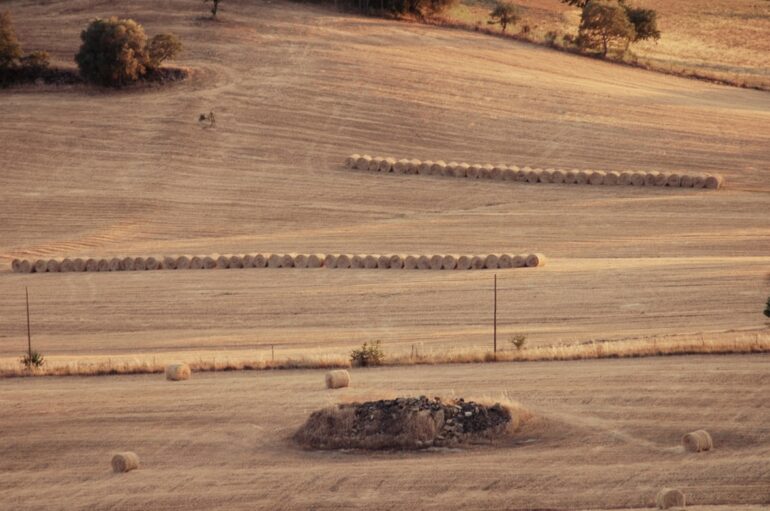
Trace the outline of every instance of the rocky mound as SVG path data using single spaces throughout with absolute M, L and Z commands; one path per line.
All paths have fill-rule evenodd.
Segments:
M 361 449 L 423 449 L 431 447 L 442 447 L 490 440 L 514 429 L 517 421 L 511 410 L 499 404 L 489 406 L 461 399 L 444 401 L 437 397 L 431 400 L 424 396 L 417 398 L 402 397 L 390 400 L 383 400 L 339 405 L 314 412 L 295 435 L 295 440 L 303 446 L 318 449 L 356 448 Z

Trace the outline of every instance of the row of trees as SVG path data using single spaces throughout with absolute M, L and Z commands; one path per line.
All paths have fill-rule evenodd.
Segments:
M 44 51 L 34 51 L 27 54 L 24 53 L 13 28 L 10 13 L 6 11 L 0 14 L 0 75 L 7 76 L 35 75 L 48 68 L 50 60 L 49 54 Z

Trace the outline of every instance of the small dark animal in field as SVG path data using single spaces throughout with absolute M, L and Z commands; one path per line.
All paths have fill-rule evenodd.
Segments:
M 213 128 L 215 125 L 215 116 L 213 111 L 210 111 L 208 114 L 202 113 L 199 116 L 198 120 L 199 124 L 201 124 L 203 128 Z

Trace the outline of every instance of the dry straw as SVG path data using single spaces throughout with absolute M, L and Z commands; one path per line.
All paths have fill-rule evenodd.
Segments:
M 657 186 L 656 183 L 657 175 L 660 174 L 656 171 L 651 171 L 644 174 L 645 176 L 645 186 Z
M 221 255 L 217 257 L 216 262 L 216 268 L 219 269 L 228 269 L 230 265 L 230 261 L 229 257 L 222 255 Z
M 577 171 L 575 183 L 580 185 L 589 184 L 590 174 L 589 172 L 584 170 Z
M 409 161 L 408 172 L 410 174 L 418 174 L 422 163 L 419 159 L 413 159 Z
M 60 272 L 61 266 L 59 262 L 55 259 L 49 259 L 46 263 L 46 271 L 49 272 L 53 273 Z
M 681 183 L 681 177 L 678 173 L 672 173 L 668 175 L 666 186 L 671 187 L 679 187 Z
M 389 269 L 390 267 L 390 260 L 389 256 L 385 255 L 380 255 L 377 259 L 377 268 L 380 269 Z
M 434 163 L 433 161 L 429 160 L 425 160 L 420 164 L 418 169 L 418 173 L 422 175 L 429 175 L 431 174 L 431 170 Z
M 658 492 L 656 499 L 656 504 L 659 509 L 684 508 L 686 505 L 686 501 L 684 493 L 678 489 L 664 488 Z
M 132 271 L 136 270 L 135 259 L 131 257 L 126 257 L 122 259 L 121 264 L 121 269 L 124 271 Z
M 431 269 L 431 258 L 426 255 L 420 255 L 417 259 L 417 268 L 420 270 L 427 270 Z
M 454 171 L 454 177 L 472 177 L 470 174 L 470 165 L 466 163 L 460 163 L 455 166 Z
M 281 255 L 277 254 L 270 254 L 267 260 L 267 267 L 270 268 L 280 268 L 282 265 L 282 259 Z
M 139 457 L 134 452 L 122 452 L 114 455 L 111 460 L 111 464 L 112 468 L 115 473 L 125 473 L 138 468 L 139 466 Z
M 356 164 L 356 168 L 360 170 L 368 170 L 369 163 L 372 159 L 371 156 L 367 155 L 362 155 L 357 159 Z
M 402 160 L 399 160 L 395 163 L 393 168 L 395 173 L 401 174 L 405 174 L 408 172 L 410 163 L 409 160 L 405 159 L 400 159 Z
M 324 260 L 324 256 L 320 254 L 310 254 L 307 259 L 307 268 L 319 268 L 323 266 Z
M 705 188 L 706 184 L 706 176 L 702 174 L 696 174 L 693 178 L 693 188 L 700 189 Z
M 122 269 L 122 261 L 120 258 L 114 257 L 109 260 L 109 271 L 121 271 Z
M 215 269 L 217 266 L 217 262 L 213 257 L 207 256 L 205 257 L 204 257 L 202 262 L 203 266 L 203 269 L 208 269 L 206 270 Z
M 443 265 L 443 257 L 440 255 L 434 255 L 430 257 L 430 269 L 433 270 L 441 270 Z
M 507 254 L 501 254 L 499 257 L 498 262 L 499 268 L 504 269 L 508 269 L 513 267 L 513 259 L 511 255 Z
M 494 171 L 494 166 L 490 164 L 485 164 L 481 166 L 480 176 L 485 179 L 492 179 Z
M 336 262 L 337 256 L 333 254 L 328 254 L 324 256 L 323 265 L 323 267 L 331 269 L 336 268 Z
M 442 264 L 442 269 L 447 270 L 452 270 L 456 269 L 457 265 L 457 260 L 455 256 L 448 254 L 443 257 Z
M 159 261 L 155 258 L 151 256 L 145 259 L 145 266 L 146 270 L 156 270 L 160 269 L 160 261 Z
M 85 260 L 81 258 L 75 258 L 73 261 L 73 271 L 78 272 L 82 272 L 86 271 Z
M 203 258 L 202 258 L 198 256 L 193 256 L 190 260 L 190 269 L 197 270 L 202 269 L 203 267 Z
M 532 169 L 534 170 L 529 170 L 527 173 L 527 182 L 530 183 L 535 183 L 539 182 L 541 172 L 543 171 L 540 169 Z
M 471 267 L 471 262 L 472 258 L 471 257 L 466 255 L 461 255 L 457 260 L 456 269 L 461 270 L 469 270 Z
M 657 172 L 654 179 L 654 185 L 660 187 L 666 186 L 668 179 L 669 174 L 664 172 Z
M 591 172 L 589 178 L 589 183 L 592 185 L 603 185 L 605 178 L 606 174 L 605 172 L 596 170 Z
M 724 185 L 724 180 L 722 176 L 716 175 L 708 175 L 705 180 L 705 187 L 709 189 L 719 189 Z
M 254 266 L 254 256 L 249 254 L 245 254 L 247 255 L 242 256 L 242 263 L 244 268 L 253 268 Z
M 483 269 L 484 267 L 485 262 L 485 258 L 484 258 L 480 256 L 472 256 L 471 261 L 471 269 L 477 270 L 479 269 Z
M 683 188 L 693 188 L 694 181 L 693 177 L 687 174 L 683 175 L 682 174 L 680 185 Z
M 162 263 L 162 269 L 168 270 L 172 270 L 176 269 L 176 258 L 174 257 L 168 257 L 168 256 L 163 258 Z
M 713 441 L 711 436 L 706 430 L 697 430 L 683 435 L 682 439 L 682 443 L 686 450 L 692 452 L 698 452 L 711 450 L 713 447 Z
M 444 175 L 447 165 L 443 160 L 439 160 L 439 161 L 433 163 L 431 167 L 430 174 L 433 175 Z
M 476 179 L 481 177 L 483 168 L 480 164 L 472 164 L 468 166 L 466 173 L 467 178 L 472 179 Z
M 138 257 L 134 258 L 134 266 L 135 270 L 140 271 L 144 271 L 147 269 L 146 262 L 145 258 L 141 257 Z
M 341 254 L 337 256 L 334 268 L 341 269 L 349 269 L 351 266 L 351 257 L 346 254 Z
M 308 262 L 308 256 L 304 254 L 298 254 L 298 255 L 294 257 L 294 264 L 296 268 L 307 268 Z
M 619 184 L 620 173 L 613 171 L 611 171 L 606 173 L 604 177 L 604 184 L 610 186 L 614 186 Z
M 407 255 L 403 257 L 404 263 L 404 269 L 409 270 L 414 270 L 418 268 L 418 257 L 413 255 Z
M 102 272 L 106 272 L 110 271 L 110 261 L 104 258 L 98 260 L 97 267 L 97 271 Z
M 367 269 L 374 269 L 378 268 L 378 257 L 373 255 L 366 255 L 364 258 L 364 268 Z
M 367 169 L 365 170 L 372 171 L 379 171 L 379 167 L 383 159 L 382 157 L 373 157 L 368 163 Z
M 497 269 L 499 266 L 499 259 L 497 255 L 493 254 L 488 254 L 490 255 L 487 255 L 484 261 L 484 268 L 489 269 Z
M 268 260 L 266 256 L 262 254 L 255 254 L 253 264 L 255 268 L 264 268 L 268 265 Z
M 236 255 L 234 255 L 229 258 L 229 268 L 236 269 L 244 268 L 243 267 L 243 262 L 241 257 Z
M 509 167 L 503 171 L 502 179 L 506 181 L 515 181 L 516 179 L 516 172 L 518 171 L 518 167 Z
M 294 266 L 294 259 L 292 255 L 290 254 L 283 254 L 281 257 L 281 267 L 286 268 L 293 268 Z
M 513 260 L 512 260 L 514 269 L 515 268 L 519 268 L 527 266 L 526 265 L 527 255 L 525 254 L 518 254 L 513 256 Z
M 556 184 L 561 184 L 565 182 L 566 173 L 564 170 L 560 169 L 555 169 L 552 174 L 552 182 Z
M 326 387 L 329 389 L 335 389 L 348 387 L 350 384 L 350 375 L 348 371 L 343 369 L 344 370 L 336 370 L 330 371 L 326 374 L 325 379 Z
M 385 158 L 380 161 L 379 167 L 378 171 L 388 173 L 393 171 L 396 161 L 394 158 Z
M 554 170 L 555 169 L 549 168 L 542 170 L 539 175 L 539 182 L 542 183 L 552 183 Z
M 396 254 L 394 254 L 389 257 L 389 269 L 403 269 L 403 265 L 404 265 L 403 259 L 400 255 Z
M 37 259 L 39 260 L 36 260 L 33 266 L 33 271 L 36 273 L 45 273 L 47 270 L 47 261 L 46 261 L 42 259 Z
M 191 371 L 190 366 L 184 363 L 176 363 L 167 365 L 165 369 L 165 374 L 166 380 L 175 381 L 188 380 L 191 375 Z
M 358 159 L 360 158 L 360 154 L 354 154 L 346 158 L 345 162 L 345 166 L 352 169 L 356 167 Z
M 546 262 L 545 255 L 538 253 L 534 253 L 526 256 L 526 267 L 535 267 L 544 266 Z
M 350 268 L 355 269 L 363 269 L 364 267 L 364 255 L 353 255 L 350 259 Z

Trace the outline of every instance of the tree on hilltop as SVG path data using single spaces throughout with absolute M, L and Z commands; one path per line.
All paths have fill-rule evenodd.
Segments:
M 585 41 L 588 47 L 597 47 L 601 45 L 603 56 L 607 55 L 610 45 L 614 43 L 623 43 L 625 49 L 631 41 L 635 40 L 636 32 L 625 11 L 618 3 L 610 0 L 588 0 L 582 12 L 579 33 L 580 37 Z
M 509 24 L 515 24 L 520 18 L 518 10 L 513 4 L 503 2 L 499 2 L 494 9 L 489 13 L 490 19 L 487 24 L 499 24 L 503 33 Z

